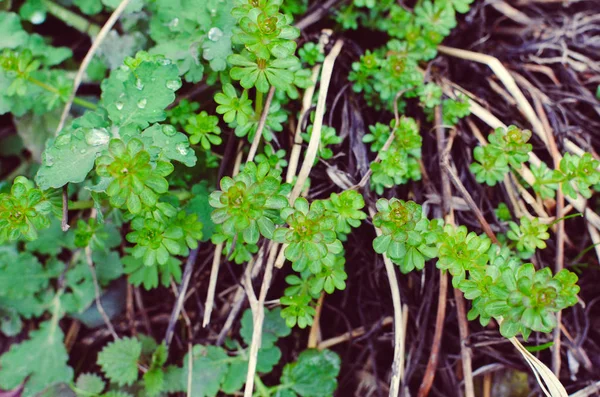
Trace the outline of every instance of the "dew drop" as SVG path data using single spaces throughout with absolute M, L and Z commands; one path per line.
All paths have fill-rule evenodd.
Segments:
M 208 35 L 208 39 L 214 42 L 215 42 L 222 38 L 223 37 L 223 33 L 221 29 L 217 27 L 213 27 L 209 30 Z
M 166 82 L 166 87 L 171 90 L 177 90 L 182 86 L 181 81 L 177 80 L 171 80 Z
M 69 134 L 62 134 L 64 135 L 60 135 L 56 138 L 55 143 L 56 146 L 64 146 L 70 143 L 71 139 L 71 135 Z
M 171 125 L 163 125 L 162 127 L 162 131 L 165 135 L 170 136 L 174 136 L 176 133 L 176 128 Z
M 137 103 L 137 107 L 141 109 L 144 109 L 147 103 L 147 101 L 144 97 L 143 99 L 140 99 Z
M 161 65 L 166 66 L 171 64 L 171 60 L 166 58 L 162 58 L 164 59 L 160 59 L 159 62 Z
M 108 143 L 110 137 L 106 129 L 102 128 L 95 128 L 88 131 L 85 136 L 86 141 L 89 145 L 94 146 L 99 146 Z
M 141 79 L 138 78 L 136 81 L 136 88 L 141 91 L 144 87 L 144 85 L 141 80 Z
M 50 155 L 46 153 L 45 156 L 45 165 L 49 167 L 51 167 L 54 163 L 54 158 Z
M 35 24 L 36 25 L 40 24 L 44 22 L 46 18 L 44 13 L 39 11 L 37 11 L 33 13 L 30 18 L 31 23 Z
M 185 144 L 181 143 L 177 145 L 176 144 L 176 148 L 179 153 L 184 156 L 187 155 L 188 151 L 188 149 Z
M 123 102 L 119 101 L 115 103 L 116 108 L 120 111 L 121 110 L 122 110 L 124 106 Z
M 80 152 L 82 154 L 84 154 L 88 151 L 85 149 L 81 149 Z
M 217 10 L 216 8 L 212 8 L 210 11 L 211 16 L 214 17 L 217 15 Z
M 173 31 L 178 25 L 179 23 L 179 18 L 174 18 L 167 24 L 168 28 Z

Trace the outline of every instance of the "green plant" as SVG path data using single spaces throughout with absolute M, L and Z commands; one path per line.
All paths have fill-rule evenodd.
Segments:
M 320 273 L 323 267 L 332 266 L 334 256 L 342 252 L 342 244 L 337 238 L 335 231 L 335 222 L 329 215 L 313 202 L 311 206 L 305 198 L 298 198 L 294 204 L 293 208 L 282 209 L 281 216 L 290 227 L 282 227 L 277 229 L 273 237 L 275 241 L 288 244 L 285 250 L 285 257 L 292 262 L 292 267 L 298 272 L 308 269 L 314 274 Z
M 275 223 L 280 223 L 278 211 L 286 208 L 289 204 L 285 196 L 289 190 L 289 185 L 281 184 L 280 170 L 272 169 L 268 163 L 262 162 L 257 165 L 253 163 L 247 163 L 242 172 L 233 178 L 226 177 L 221 180 L 220 185 L 222 190 L 213 192 L 210 196 L 210 203 L 215 209 L 212 215 L 212 219 L 217 225 L 222 225 L 221 233 L 228 238 L 233 239 L 241 232 L 245 243 L 255 244 L 261 235 L 268 238 L 273 238 L 273 233 L 275 229 Z
M 210 150 L 212 145 L 219 145 L 223 142 L 220 136 L 221 130 L 218 125 L 218 117 L 210 115 L 205 111 L 202 112 L 194 116 L 189 117 L 184 128 L 186 132 L 190 135 L 190 143 L 194 145 L 200 143 L 205 150 Z
M 435 248 L 429 232 L 429 222 L 422 212 L 421 206 L 411 201 L 406 202 L 395 198 L 390 200 L 382 199 L 377 200 L 377 213 L 373 218 L 373 224 L 380 229 L 382 234 L 373 240 L 373 248 L 377 253 L 385 254 L 394 262 L 399 265 L 402 272 L 407 273 L 415 269 L 422 270 L 426 260 L 435 256 Z
M 33 183 L 24 177 L 16 177 L 9 193 L 4 193 L 0 194 L 0 242 L 13 241 L 22 237 L 28 240 L 34 240 L 38 238 L 38 229 L 43 229 L 49 226 L 53 207 L 57 203 L 52 201 L 52 193 L 46 194 L 35 188 Z
M 600 167 L 600 161 L 596 160 L 590 153 L 585 153 L 581 156 L 574 155 L 566 153 L 561 161 L 558 169 L 554 170 L 552 177 L 552 182 L 559 183 L 565 195 L 574 198 L 578 197 L 578 191 L 584 198 L 591 198 L 591 192 L 590 187 L 600 182 L 600 172 L 597 167 Z
M 531 144 L 527 143 L 531 137 L 531 131 L 527 130 L 521 130 L 514 126 L 509 126 L 508 129 L 499 128 L 489 136 L 489 144 L 485 146 L 477 146 L 472 153 L 477 162 L 471 164 L 470 169 L 475 175 L 478 182 L 487 184 L 492 187 L 498 182 L 504 179 L 504 177 L 509 171 L 509 166 L 517 170 L 521 169 L 522 164 L 528 159 L 528 155 L 532 148 Z
M 438 205 L 435 179 L 425 194 L 411 188 L 432 164 L 432 121 L 460 131 L 459 120 L 469 115 L 471 105 L 466 96 L 447 97 L 443 68 L 429 61 L 473 0 L 421 0 L 407 5 L 391 0 L 357 0 L 341 2 L 329 14 L 347 29 L 377 30 L 386 43 L 356 55 L 345 36 L 336 64 L 331 45 L 345 34 L 337 30 L 328 44 L 325 30 L 320 38 L 294 26 L 293 15 L 319 15 L 319 2 L 303 0 L 175 0 L 131 1 L 105 39 L 98 36 L 101 22 L 121 3 L 116 0 L 78 0 L 56 3 L 51 0 L 27 0 L 2 6 L 2 10 L 18 7 L 19 14 L 0 10 L 0 112 L 8 122 L 0 135 L 1 171 L 6 180 L 0 181 L 0 332 L 11 339 L 7 351 L 0 356 L 0 390 L 18 389 L 24 397 L 70 394 L 83 397 L 158 397 L 180 392 L 200 397 L 239 393 L 247 378 L 251 360 L 257 359 L 253 393 L 261 397 L 327 397 L 335 394 L 341 359 L 330 350 L 280 348 L 280 341 L 298 328 L 310 327 L 321 309 L 317 302 L 354 285 L 345 267 L 371 251 L 363 250 L 364 231 L 351 235 L 366 219 L 365 206 L 378 200 L 372 222 L 381 234 L 372 241 L 374 250 L 390 259 L 403 273 L 424 269 L 428 260 L 452 275 L 452 283 L 472 302 L 468 318 L 486 325 L 494 318 L 505 337 L 550 331 L 557 326 L 556 313 L 577 303 L 577 277 L 566 269 L 554 274 L 521 259 L 544 257 L 550 227 L 537 218 L 522 217 L 517 225 L 505 204 L 498 205 L 499 229 L 510 228 L 495 246 L 487 236 L 425 216 L 428 205 Z M 214 266 L 227 261 L 247 266 L 268 263 L 263 280 L 283 283 L 269 292 L 269 309 L 265 309 L 258 356 L 254 358 L 253 329 L 262 316 L 256 316 L 256 301 L 230 329 L 223 345 L 196 344 L 181 332 L 170 347 L 155 340 L 164 327 L 147 326 L 144 302 L 151 305 L 149 323 L 168 317 L 170 331 L 179 317 L 197 319 L 198 312 L 187 298 L 202 290 L 192 277 L 209 275 L 199 264 L 212 258 Z M 488 145 L 475 148 L 471 168 L 476 180 L 495 187 L 512 170 L 524 173 L 515 180 L 538 196 L 526 204 L 549 209 L 559 186 L 567 198 L 591 198 L 600 181 L 599 162 L 589 152 L 579 156 L 566 153 L 557 169 L 529 163 L 534 182 L 523 167 L 532 152 L 531 132 L 511 126 L 491 133 Z M 82 87 L 72 87 L 82 51 L 50 45 L 57 37 L 32 33 L 58 30 L 31 26 L 45 23 L 47 13 L 81 32 L 81 43 L 98 42 L 100 46 L 85 72 Z M 321 134 L 316 160 L 301 166 L 302 152 L 320 123 Z M 81 360 L 68 344 L 80 342 L 81 335 L 94 335 L 95 344 L 83 344 L 98 361 Z M 238 283 L 244 269 L 235 268 L 210 280 Z M 74 89 L 78 93 L 66 120 L 58 121 Z M 254 161 L 230 164 L 231 158 L 244 159 L 249 140 Z M 125 311 L 130 321 L 113 326 L 107 324 Z M 498 204 L 497 196 L 490 194 L 484 217 Z M 423 205 L 386 196 L 426 198 Z M 139 312 L 152 337 L 139 334 Z M 208 340 L 202 332 L 191 326 L 193 340 Z M 344 63 L 354 56 L 346 87 Z M 329 121 L 315 120 L 324 103 Z M 274 260 L 291 268 L 271 273 Z M 299 91 L 314 84 L 317 91 L 303 97 Z M 367 182 L 375 193 L 365 199 L 362 189 Z M 455 146 L 471 142 L 462 130 Z M 163 311 L 180 296 L 170 316 Z M 462 211 L 460 200 L 450 204 Z M 90 329 L 78 334 L 79 324 Z
M 404 272 L 423 268 L 425 259 L 437 258 L 436 267 L 450 271 L 453 286 L 463 291 L 465 297 L 474 302 L 468 316 L 471 321 L 479 317 L 481 325 L 487 325 L 493 317 L 499 322 L 501 335 L 509 338 L 521 333 L 526 340 L 532 331 L 549 332 L 557 325 L 554 313 L 575 304 L 579 288 L 576 284 L 577 276 L 564 268 L 553 277 L 549 268 L 537 270 L 530 264 L 522 264 L 517 256 L 508 249 L 491 244 L 490 239 L 468 231 L 466 227 L 447 224 L 442 228 L 440 223 L 427 220 L 418 204 L 395 199 L 388 200 L 380 199 L 377 203 L 378 211 L 373 220 L 375 226 L 381 229 L 382 234 L 373 241 L 374 251 L 387 255 L 391 260 L 400 265 L 400 269 Z M 548 238 L 547 225 L 540 224 L 539 220 L 522 218 L 520 227 L 511 222 L 508 237 L 517 241 L 518 250 L 529 255 L 537 248 L 545 248 L 544 240 Z
M 421 157 L 421 150 L 422 140 L 417 123 L 413 118 L 402 116 L 396 128 L 393 120 L 392 125 L 394 134 L 394 138 L 387 150 L 383 151 L 379 151 L 380 162 L 372 162 L 370 167 L 373 174 L 371 178 L 371 186 L 378 194 L 382 194 L 385 188 L 390 188 L 394 186 L 403 184 L 410 180 L 420 180 L 421 176 L 419 161 Z M 371 150 L 375 152 L 383 140 L 384 136 L 389 135 L 384 129 L 382 125 L 376 126 L 375 130 L 379 129 L 380 137 L 372 138 L 368 135 L 364 137 L 368 140 L 373 140 Z
M 324 56 L 318 45 L 312 42 L 307 42 L 304 46 L 299 49 L 298 54 L 302 61 L 310 66 L 313 66 L 318 63 L 324 61 Z
M 504 202 L 500 202 L 498 206 L 494 211 L 496 215 L 496 217 L 501 221 L 505 221 L 503 222 L 509 221 L 513 218 L 508 207 Z
M 125 397 L 129 396 L 132 389 L 123 386 L 133 386 L 133 390 L 141 390 L 145 396 L 157 396 L 163 393 L 173 393 L 187 390 L 189 372 L 191 369 L 192 381 L 191 388 L 195 396 L 213 397 L 220 393 L 232 394 L 238 391 L 244 386 L 248 363 L 249 346 L 252 338 L 253 326 L 252 313 L 247 309 L 242 317 L 239 333 L 241 340 L 231 339 L 227 340 L 227 349 L 215 346 L 194 345 L 190 353 L 191 357 L 185 357 L 183 366 L 166 365 L 167 359 L 167 350 L 164 344 L 158 345 L 152 338 L 141 335 L 137 338 L 124 338 L 108 344 L 98 356 L 98 363 L 103 373 L 111 382 L 111 386 L 107 387 L 104 381 L 98 375 L 89 373 L 80 375 L 72 388 L 78 396 Z M 319 351 L 312 349 L 301 353 L 296 361 L 285 365 L 281 376 L 280 383 L 273 386 L 266 386 L 261 379 L 257 377 L 257 392 L 263 397 L 278 396 L 282 393 L 293 393 L 302 397 L 331 396 L 337 386 L 336 378 L 340 368 L 340 358 L 330 350 Z M 257 365 L 258 374 L 265 375 L 270 374 L 283 356 L 277 344 L 280 339 L 288 336 L 291 332 L 281 317 L 279 308 L 271 311 L 267 310 Z M 140 368 L 144 368 L 144 373 L 140 377 Z
M 150 163 L 151 159 L 149 153 L 143 149 L 143 143 L 137 139 L 130 140 L 127 144 L 118 139 L 112 139 L 108 146 L 108 153 L 96 159 L 96 171 L 100 177 L 105 177 L 108 184 L 105 192 L 110 198 L 110 204 L 116 208 L 126 208 L 130 213 L 135 214 L 141 213 L 144 207 L 151 209 L 157 205 L 159 195 L 168 192 L 168 182 L 165 178 L 173 171 L 174 167 L 170 162 L 156 162 L 154 169 Z
M 335 128 L 327 126 L 323 126 L 321 133 L 321 141 L 319 145 L 318 152 L 318 157 L 324 160 L 328 160 L 332 158 L 334 154 L 332 149 L 328 146 L 340 144 L 342 142 L 342 138 L 337 135 Z M 307 128 L 307 133 L 303 133 L 302 136 L 305 142 L 309 142 L 313 129 L 312 125 Z

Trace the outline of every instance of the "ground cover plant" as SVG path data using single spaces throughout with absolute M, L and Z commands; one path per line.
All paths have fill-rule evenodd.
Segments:
M 131 397 L 240 395 L 268 397 L 482 395 L 592 396 L 598 378 L 596 312 L 600 231 L 596 192 L 600 189 L 600 162 L 595 131 L 600 124 L 598 45 L 592 36 L 600 27 L 590 1 L 568 7 L 538 0 L 516 3 L 461 0 L 374 1 L 370 0 L 25 0 L 0 3 L 0 395 L 21 396 Z

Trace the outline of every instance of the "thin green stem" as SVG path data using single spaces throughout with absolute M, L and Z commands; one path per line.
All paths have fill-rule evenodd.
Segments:
M 274 386 L 269 388 L 270 393 L 275 393 L 279 391 L 291 388 L 292 384 L 279 384 L 281 385 Z
M 78 201 L 70 202 L 68 208 L 70 210 L 77 210 L 90 209 L 94 207 L 94 202 L 91 200 L 81 200 L 83 201 Z
M 255 375 L 255 383 L 257 391 L 263 397 L 270 397 L 271 395 L 270 389 L 266 387 L 260 378 L 256 373 Z
M 76 104 L 80 106 L 84 107 L 88 109 L 93 110 L 97 109 L 97 105 L 89 101 L 85 100 L 81 98 L 75 97 L 73 101 Z
M 262 114 L 263 107 L 263 103 L 264 93 L 261 92 L 257 90 L 256 92 L 255 105 L 255 114 L 258 116 Z
M 27 80 L 31 83 L 36 85 L 50 92 L 60 96 L 60 93 L 58 89 L 54 87 L 32 77 L 27 77 Z M 89 101 L 76 97 L 73 102 L 88 109 L 93 110 L 97 109 L 97 105 Z
M 85 18 L 50 0 L 42 0 L 42 2 L 50 14 L 64 22 L 64 23 L 93 38 L 93 37 L 97 36 L 100 31 L 100 27 L 97 25 L 90 22 Z

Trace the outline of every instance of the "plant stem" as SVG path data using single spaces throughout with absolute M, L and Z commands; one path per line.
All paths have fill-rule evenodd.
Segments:
M 50 92 L 60 96 L 60 93 L 58 89 L 43 82 L 32 77 L 27 77 L 27 80 L 31 83 L 36 85 Z M 85 100 L 81 98 L 75 98 L 74 103 L 91 110 L 97 109 L 97 105 L 89 101 Z
M 62 6 L 57 4 L 50 0 L 41 0 L 49 13 L 66 24 L 85 34 L 87 34 L 92 38 L 98 35 L 100 28 L 99 26 L 90 22 L 86 19 Z
M 89 209 L 94 207 L 94 202 L 91 200 L 85 200 L 81 201 L 70 202 L 67 209 L 71 210 L 76 210 Z
M 257 90 L 256 92 L 255 103 L 255 114 L 258 115 L 262 114 L 263 107 L 263 103 L 264 93 L 261 92 Z
M 262 397 L 270 397 L 271 395 L 270 391 L 269 390 L 264 384 L 258 375 L 255 374 L 255 383 L 257 387 L 257 391 L 259 392 Z

